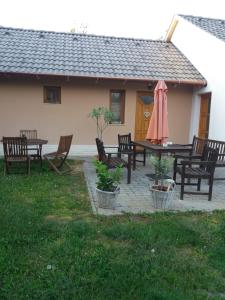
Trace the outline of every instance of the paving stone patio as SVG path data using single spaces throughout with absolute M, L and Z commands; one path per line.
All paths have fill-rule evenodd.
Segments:
M 96 176 L 95 169 L 92 163 L 93 157 L 87 157 L 83 165 L 83 168 L 88 189 L 93 212 L 102 215 L 116 215 L 126 213 L 152 213 L 161 210 L 154 208 L 151 193 L 149 189 L 150 181 L 146 174 L 153 172 L 148 164 L 145 167 L 138 163 L 136 171 L 132 171 L 131 184 L 126 184 L 127 176 L 127 170 L 124 170 L 124 175 L 120 187 L 120 193 L 118 198 L 116 207 L 114 210 L 98 208 L 95 189 L 97 177 Z M 167 210 L 176 211 L 188 211 L 192 210 L 199 211 L 211 211 L 219 209 L 225 209 L 225 181 L 214 181 L 213 196 L 212 201 L 208 201 L 208 196 L 202 195 L 184 195 L 184 200 L 179 200 L 180 186 L 177 185 L 174 199 L 171 204 L 171 207 Z M 206 191 L 208 190 L 208 186 L 206 182 L 203 182 L 201 190 Z M 192 189 L 196 191 L 196 187 L 189 186 L 188 189 Z M 221 170 L 216 171 L 216 176 L 218 175 Z

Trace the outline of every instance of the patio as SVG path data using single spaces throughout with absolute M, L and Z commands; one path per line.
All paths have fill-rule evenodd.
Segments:
M 93 157 L 87 157 L 83 165 L 83 168 L 87 184 L 93 212 L 102 215 L 117 215 L 125 213 L 152 213 L 161 210 L 153 208 L 153 203 L 149 189 L 149 184 L 150 182 L 148 178 L 145 174 L 149 173 L 153 173 L 147 159 L 147 164 L 145 167 L 138 163 L 136 170 L 132 172 L 130 186 L 126 182 L 126 170 L 124 170 L 124 175 L 120 187 L 121 192 L 118 198 L 118 204 L 115 210 L 103 209 L 97 207 L 95 188 L 96 176 L 95 169 L 92 163 Z M 207 196 L 185 195 L 183 200 L 179 200 L 180 186 L 176 186 L 175 198 L 169 211 L 211 211 L 221 209 L 225 209 L 225 186 L 224 181 L 214 181 L 213 190 L 213 196 L 212 201 L 207 201 Z M 202 190 L 209 190 L 207 185 L 204 181 L 202 184 Z M 216 169 L 215 176 L 217 178 L 218 173 L 225 171 Z M 187 188 L 196 190 L 196 186 L 192 187 L 187 187 Z

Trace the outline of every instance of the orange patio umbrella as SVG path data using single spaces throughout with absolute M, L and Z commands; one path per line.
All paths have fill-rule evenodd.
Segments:
M 168 137 L 168 123 L 167 98 L 167 94 L 168 90 L 164 80 L 159 80 L 155 88 L 154 93 L 154 103 L 153 112 L 150 120 L 149 127 L 147 132 L 146 139 L 153 143 L 158 144 L 162 144 L 166 142 Z

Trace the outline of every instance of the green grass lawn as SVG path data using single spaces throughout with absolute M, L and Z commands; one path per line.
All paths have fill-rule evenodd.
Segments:
M 161 213 L 149 215 L 129 215 L 114 217 L 97 217 L 92 215 L 80 162 L 75 162 L 73 175 L 59 176 L 52 172 L 45 166 L 42 172 L 37 168 L 31 170 L 31 176 L 17 175 L 4 176 L 2 171 L 0 175 L 0 299 L 130 299 L 180 300 L 191 299 L 225 299 L 225 212 L 216 212 L 212 214 L 202 213 Z

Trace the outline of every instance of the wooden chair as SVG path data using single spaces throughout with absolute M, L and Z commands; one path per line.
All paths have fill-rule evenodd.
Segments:
M 26 130 L 22 129 L 24 130 L 20 130 L 20 137 L 25 137 L 29 140 L 35 139 L 39 138 L 37 136 L 37 130 Z M 28 146 L 28 150 L 30 153 L 29 152 L 30 157 L 34 158 L 32 159 L 37 159 L 41 161 L 42 164 L 42 162 L 41 155 L 39 149 L 39 148 L 37 145 L 36 147 L 32 146 Z
M 30 173 L 30 158 L 28 154 L 27 143 L 27 138 L 25 137 L 3 137 L 2 142 L 3 142 L 4 160 L 4 175 L 9 173 L 10 168 L 12 169 L 13 162 L 14 163 L 22 163 L 26 165 L 27 174 L 29 175 Z
M 22 137 L 24 136 L 28 139 L 37 139 L 37 130 L 20 130 L 20 136 Z
M 197 155 L 201 156 L 203 152 L 204 148 L 204 147 L 206 143 L 205 139 L 204 139 L 197 137 L 194 135 L 192 143 L 192 150 L 191 155 Z
M 192 155 L 201 157 L 204 147 L 205 143 L 206 145 L 206 140 L 198 137 L 197 138 L 194 134 L 193 139 L 191 144 L 187 144 L 183 146 L 190 146 L 191 148 L 190 155 L 192 156 L 194 156 Z
M 104 147 L 104 145 L 102 141 L 100 139 L 96 138 L 96 144 L 98 152 L 99 161 L 103 162 L 109 169 L 115 168 L 118 166 L 122 165 L 122 166 L 127 168 L 127 183 L 130 184 L 131 180 L 131 162 L 132 152 L 123 152 L 128 155 L 128 161 L 123 160 L 120 156 L 121 153 L 118 152 L 114 153 L 107 153 L 105 152 L 105 148 L 117 148 L 118 151 L 118 147 Z M 113 157 L 112 156 L 113 154 L 117 156 Z
M 208 195 L 208 200 L 210 201 L 212 197 L 212 191 L 213 185 L 214 173 L 219 151 L 216 149 L 211 148 L 206 145 L 205 144 L 202 155 L 200 160 L 185 160 L 181 161 L 180 166 L 177 165 L 176 158 L 174 164 L 174 173 L 173 180 L 178 184 L 180 184 L 176 182 L 176 173 L 180 174 L 181 178 L 181 188 L 180 199 L 183 200 L 184 193 L 186 194 Z M 209 184 L 209 189 L 208 193 L 200 192 L 201 184 L 201 179 L 207 179 Z M 197 192 L 188 191 L 184 191 L 184 185 L 197 185 Z M 197 183 L 191 183 L 189 179 L 197 179 Z M 185 179 L 188 179 L 188 182 L 185 182 Z M 188 159 L 193 157 L 185 157 Z
M 186 155 L 188 154 L 181 154 L 175 153 L 174 157 L 175 159 L 174 163 L 176 166 L 174 169 L 174 171 L 177 166 L 181 166 L 181 161 L 184 160 L 192 160 L 201 159 L 203 154 L 205 143 L 206 145 L 206 141 L 203 139 L 199 138 L 194 135 L 193 140 L 191 144 L 186 144 L 183 146 L 189 146 L 191 147 L 188 156 Z M 189 182 L 190 184 L 190 180 L 189 178 Z
M 66 160 L 71 146 L 73 135 L 69 135 L 67 136 L 61 136 L 60 139 L 57 151 L 45 154 L 43 156 L 49 163 L 52 168 L 60 175 L 73 169 L 71 167 Z M 68 169 L 64 171 L 61 171 L 62 168 L 64 164 L 68 167 Z
M 131 137 L 131 133 L 124 135 L 122 135 L 118 134 L 118 149 L 119 153 L 124 154 L 122 153 L 131 152 L 133 153 L 133 162 L 134 160 L 137 162 L 142 162 L 145 167 L 146 161 L 146 150 L 144 149 L 136 149 L 136 153 L 134 153 L 134 149 L 133 144 Z M 143 155 L 143 160 L 140 160 L 135 157 L 138 155 L 140 155 L 138 154 Z

